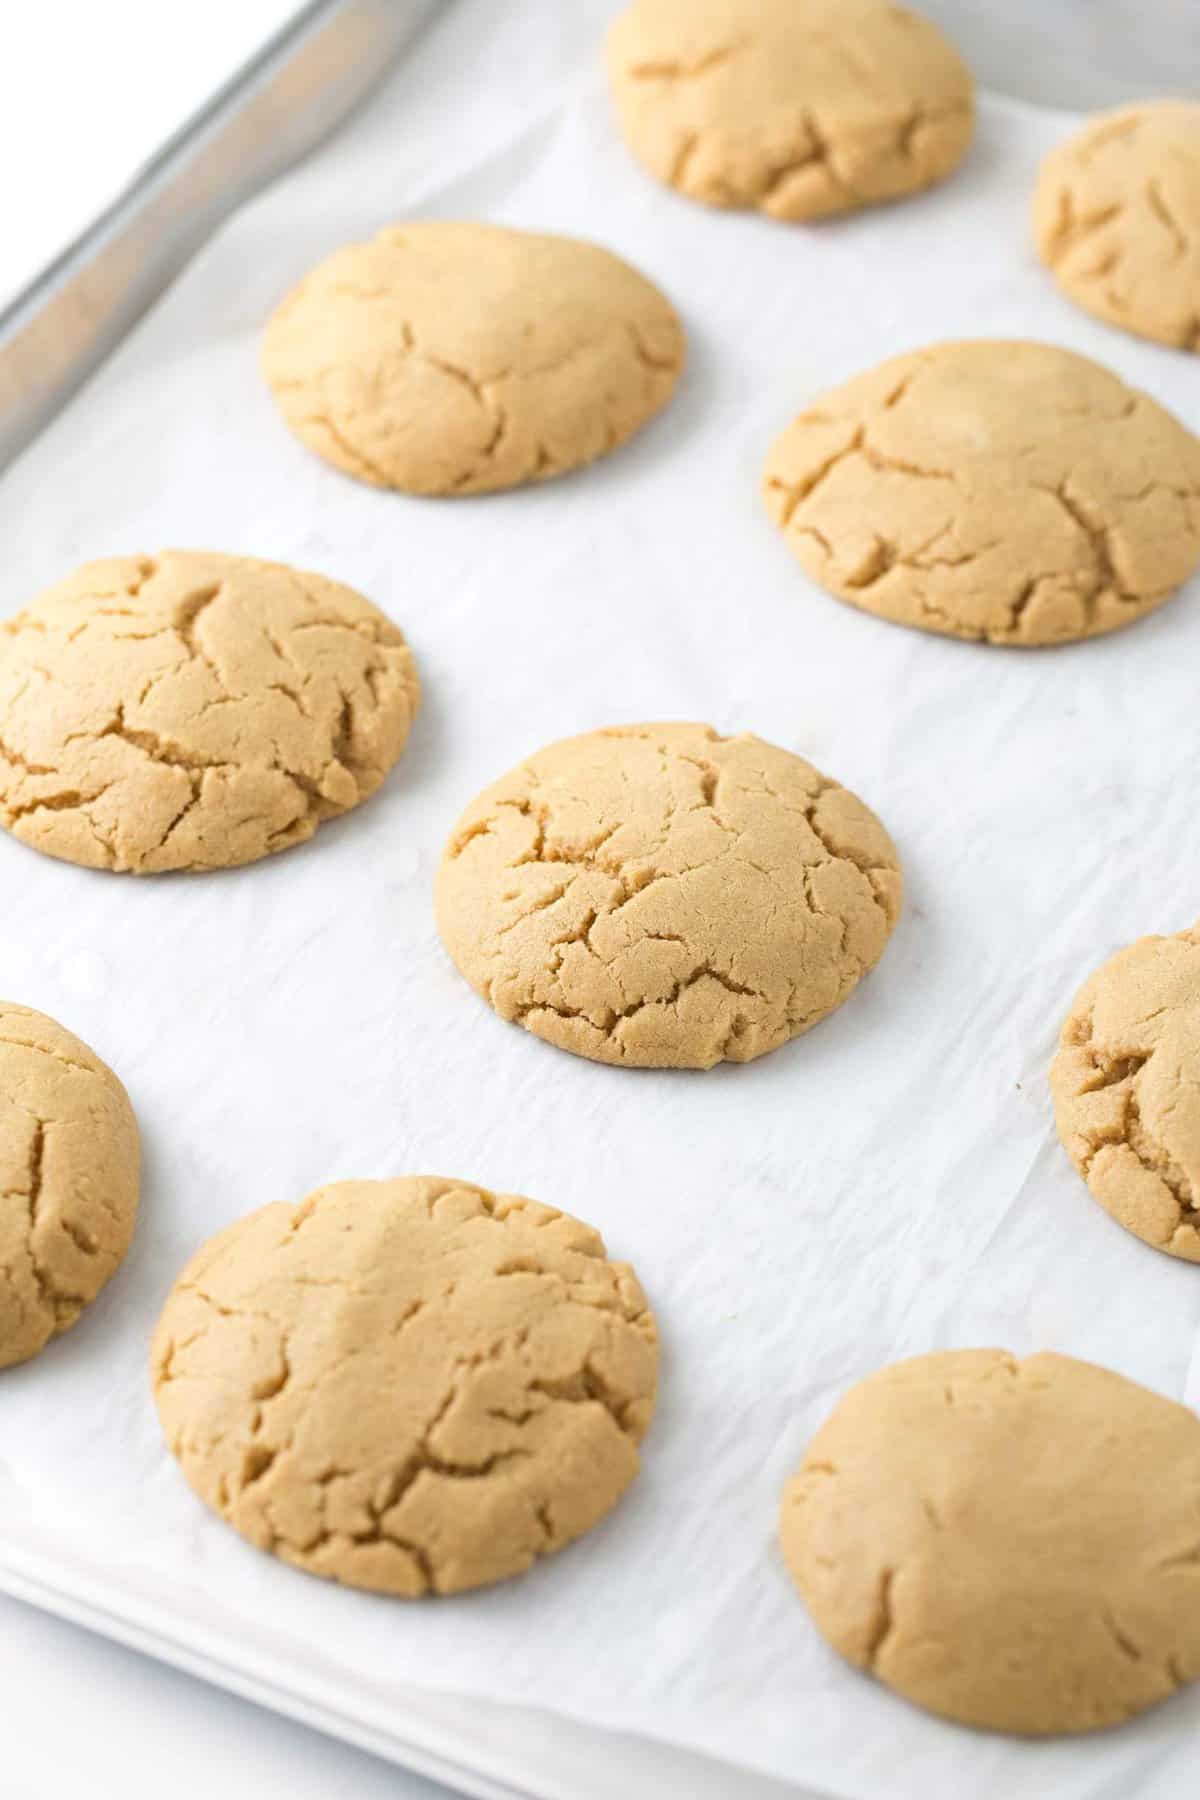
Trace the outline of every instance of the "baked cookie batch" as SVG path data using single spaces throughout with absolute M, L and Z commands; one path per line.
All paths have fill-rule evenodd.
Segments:
M 394 1595 L 449 1594 L 512 1576 L 591 1529 L 632 1482 L 657 1391 L 658 1329 L 635 1275 L 588 1226 L 536 1202 L 445 1178 L 340 1183 L 248 1215 L 201 1247 L 175 1282 L 154 1335 L 151 1378 L 166 1441 L 196 1493 L 250 1542 L 311 1573 Z M 1123 1378 L 1061 1355 L 939 1352 L 883 1369 L 850 1391 L 815 1437 L 782 1502 L 782 1554 L 819 1630 L 843 1656 L 932 1713 L 984 1728 L 1044 1735 L 1125 1720 L 1200 1675 L 1200 1419 Z M 703 1069 L 772 1052 L 840 1006 L 882 955 L 902 904 L 901 862 L 885 827 L 863 801 L 784 747 L 678 722 L 604 727 L 536 751 L 471 802 L 450 834 L 435 885 L 437 925 L 454 965 L 496 1013 L 562 1050 L 630 1069 Z M 324 576 L 211 551 L 90 562 L 0 627 L 0 823 L 36 850 L 91 868 L 130 874 L 229 869 L 295 845 L 375 792 L 403 751 L 419 703 L 418 675 L 401 631 L 366 598 Z M 834 389 L 782 431 L 765 462 L 765 506 L 805 570 L 835 597 L 897 623 L 993 645 L 1055 645 L 1115 630 L 1163 603 L 1200 565 L 1200 440 L 1160 406 L 1096 363 L 1050 344 L 965 341 L 897 355 Z M 684 331 L 669 299 L 599 245 L 483 224 L 411 221 L 328 257 L 279 307 L 266 327 L 262 369 L 285 421 L 302 443 L 340 471 L 377 487 L 433 497 L 485 493 L 564 474 L 618 448 L 669 402 L 684 364 Z M 605 58 L 621 130 L 650 174 L 692 200 L 789 221 L 818 219 L 914 193 L 951 175 L 972 140 L 971 74 L 934 25 L 888 0 L 635 0 L 611 27 Z M 0 1368 L 32 1358 L 94 1299 L 128 1250 L 138 1203 L 138 1128 L 121 1082 L 85 1045 L 38 1012 L 0 1003 Z M 1123 949 L 1087 980 L 1070 1008 L 1050 1077 L 1059 1135 L 1091 1193 L 1127 1230 L 1174 1257 L 1200 1262 L 1200 927 Z M 1162 101 L 1097 118 L 1045 161 L 1033 205 L 1037 247 L 1066 295 L 1106 320 L 1164 344 L 1200 351 L 1200 106 Z

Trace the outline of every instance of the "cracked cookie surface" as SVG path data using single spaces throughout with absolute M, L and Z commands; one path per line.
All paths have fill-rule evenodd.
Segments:
M 1147 1243 L 1190 1262 L 1200 1262 L 1200 924 L 1172 937 L 1148 936 L 1117 953 L 1088 979 L 1072 1002 L 1049 1075 L 1059 1136 L 1093 1196 L 1125 1227 Z
M 312 1574 L 404 1597 L 459 1592 L 518 1574 L 588 1531 L 619 1499 L 638 1472 L 638 1447 L 653 1413 L 658 1355 L 656 1326 L 632 1269 L 608 1259 L 599 1234 L 569 1216 L 521 1197 L 494 1195 L 469 1183 L 430 1177 L 339 1183 L 316 1191 L 298 1206 L 268 1205 L 218 1234 L 186 1265 L 167 1302 L 152 1345 L 152 1381 L 165 1438 L 194 1491 L 249 1541 Z
M 1200 1424 L 1192 1411 L 1108 1370 L 1049 1352 L 1018 1360 L 1000 1350 L 963 1350 L 928 1354 L 884 1368 L 850 1390 L 815 1436 L 782 1501 L 781 1540 L 785 1561 L 821 1635 L 848 1661 L 931 1713 L 978 1728 L 1034 1735 L 1081 1732 L 1118 1724 L 1200 1677 Z
M 650 281 L 611 252 L 585 241 L 472 223 L 413 221 L 383 231 L 370 243 L 346 247 L 318 266 L 280 306 L 268 324 L 263 349 L 263 372 L 285 419 L 300 440 L 335 467 L 372 485 L 425 495 L 481 494 L 551 477 L 595 460 L 627 440 L 669 401 L 684 363 L 684 333 L 672 305 Z
M 119 1267 L 131 1240 L 138 1206 L 139 1138 L 132 1108 L 120 1080 L 90 1049 L 53 1020 L 26 1007 L 0 1001 L 0 1369 L 26 1361 L 74 1323 Z
M 880 957 L 898 915 L 903 887 L 896 850 L 882 825 L 860 800 L 799 757 L 747 734 L 725 738 L 706 725 L 667 723 L 599 730 L 549 746 L 483 792 L 462 816 L 445 851 L 437 882 L 436 909 L 442 939 L 461 973 L 497 1012 L 556 1046 L 604 1063 L 648 1067 L 709 1068 L 721 1060 L 746 1061 L 775 1049 L 832 1012 Z
M 1033 204 L 1033 225 L 1038 251 L 1066 295 L 1086 310 L 1132 333 L 1171 346 L 1200 352 L 1200 103 L 1160 100 L 1101 114 L 1050 153 L 1040 169 Z
M 606 45 L 607 68 L 624 137 L 635 155 L 659 180 L 695 200 L 718 207 L 753 208 L 781 221 L 813 220 L 908 195 L 944 179 L 964 157 L 974 129 L 974 82 L 957 53 L 931 22 L 887 0 L 637 0 L 613 24 Z
M 250 862 L 310 838 L 320 822 L 354 807 L 373 793 L 404 748 L 419 696 L 413 659 L 400 631 L 361 595 L 324 577 L 245 557 L 200 552 L 166 552 L 157 557 L 116 558 L 87 564 L 0 627 L 0 824 L 39 851 L 92 868 L 135 873 L 216 869 Z
M 1099 365 L 1065 350 L 1035 343 L 980 340 L 937 344 L 890 360 L 824 395 L 785 430 L 770 451 L 764 474 L 765 505 L 804 568 L 823 588 L 856 607 L 901 624 L 991 644 L 1046 645 L 1095 636 L 1128 624 L 1163 603 L 1200 565 L 1200 441 L 1156 402 Z

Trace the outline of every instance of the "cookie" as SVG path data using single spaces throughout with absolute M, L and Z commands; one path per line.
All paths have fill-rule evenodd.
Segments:
M 1136 620 L 1162 603 L 1200 566 L 1200 441 L 1153 400 L 1086 358 L 1047 344 L 981 341 L 942 343 L 891 360 L 824 395 L 779 436 L 766 463 L 764 493 L 768 510 L 806 571 L 829 592 L 863 610 L 904 625 L 993 644 L 1046 645 L 1096 636 Z
M 362 596 L 324 577 L 245 557 L 209 553 L 170 552 L 89 563 L 0 627 L 0 824 L 39 851 L 92 868 L 134 873 L 216 869 L 247 863 L 310 838 L 320 822 L 354 807 L 374 792 L 404 747 L 419 695 L 413 660 L 400 631 Z
M 383 231 L 370 243 L 346 247 L 318 266 L 281 305 L 267 326 L 263 352 L 264 374 L 286 422 L 303 443 L 337 468 L 375 486 L 422 495 L 472 494 L 508 488 L 568 471 L 602 456 L 627 440 L 667 403 L 685 359 L 683 330 L 671 304 L 647 279 L 611 252 L 584 241 L 472 223 L 413 221 Z
M 851 1389 L 816 1435 L 782 1502 L 783 1556 L 819 1631 L 841 1655 L 913 1703 L 947 1719 L 990 1730 L 1037 1735 L 1088 1731 L 1126 1721 L 1200 1676 L 1200 1509 L 1200 1421 L 1191 1411 L 1103 1368 L 1048 1352 L 1019 1361 L 1001 1350 L 932 1353 L 886 1367 Z
M 26 1007 L 0 1001 L 0 1369 L 34 1358 L 52 1338 L 69 1329 L 117 1270 L 130 1245 L 138 1207 L 139 1137 L 131 1104 L 119 1079 L 90 1049 L 53 1020 Z
M 300 1204 L 266 1206 L 217 1235 L 188 1263 L 166 1303 L 152 1347 L 152 1383 L 165 1437 L 195 1492 L 245 1538 L 311 1574 L 404 1597 L 458 1592 L 514 1576 L 587 1532 L 620 1499 L 639 1469 L 638 1447 L 654 1411 L 658 1336 L 642 1290 L 628 1265 L 608 1261 L 602 1240 L 590 1226 L 535 1202 L 436 1177 L 335 1183 Z
M 974 124 L 974 82 L 959 56 L 932 22 L 887 0 L 635 0 L 610 28 L 605 60 L 623 134 L 635 156 L 661 181 L 692 199 L 717 207 L 753 208 L 782 221 L 817 219 L 908 195 L 941 181 L 960 163 L 971 141 Z
M 556 1046 L 597 1061 L 628 1066 L 698 1068 L 759 1057 L 812 1026 L 839 1006 L 882 953 L 900 909 L 902 885 L 897 852 L 880 822 L 856 797 L 797 756 L 747 734 L 723 738 L 705 724 L 626 725 L 552 744 L 486 790 L 465 811 L 445 851 L 437 882 L 436 907 L 441 937 L 461 973 L 498 1013 Z
M 1038 175 L 1033 206 L 1033 228 L 1038 251 L 1068 297 L 1089 312 L 1132 333 L 1171 346 L 1200 351 L 1200 103 L 1160 99 L 1094 117 L 1046 158 Z
M 1092 1194 L 1122 1225 L 1149 1244 L 1188 1261 L 1200 1262 L 1200 924 L 1173 937 L 1147 936 L 1117 953 L 1088 979 L 1073 1000 L 1049 1074 L 1059 1136 Z

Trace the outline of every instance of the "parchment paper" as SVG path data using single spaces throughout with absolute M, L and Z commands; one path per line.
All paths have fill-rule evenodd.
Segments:
M 1096 355 L 1200 427 L 1197 363 L 1094 324 L 1060 298 L 1028 248 L 1025 206 L 1038 158 L 1073 120 L 990 101 L 966 169 L 929 197 L 814 230 L 707 212 L 655 187 L 617 142 L 595 58 L 603 0 L 458 0 L 353 128 L 231 223 L 0 490 L 3 613 L 88 556 L 182 544 L 239 550 L 328 571 L 374 597 L 412 637 L 427 695 L 410 750 L 379 798 L 302 849 L 230 875 L 136 880 L 81 872 L 0 840 L 0 993 L 54 1013 L 113 1063 L 134 1096 L 147 1151 L 143 1218 L 126 1268 L 71 1336 L 0 1382 L 0 1539 L 6 1559 L 55 1553 L 121 1606 L 156 1610 L 171 1629 L 266 1657 L 342 1698 L 422 1683 L 647 1733 L 857 1800 L 1191 1793 L 1200 1697 L 1180 1698 L 1119 1734 L 1037 1747 L 964 1732 L 920 1715 L 835 1660 L 796 1601 L 773 1545 L 777 1495 L 812 1431 L 847 1385 L 886 1360 L 949 1344 L 1057 1349 L 1102 1361 L 1171 1395 L 1200 1403 L 1200 1272 L 1138 1245 L 1092 1203 L 1054 1139 L 1044 1076 L 1066 1000 L 1094 963 L 1143 931 L 1177 931 L 1200 911 L 1197 847 L 1199 588 L 1110 640 L 1040 654 L 957 645 L 862 617 L 809 585 L 759 506 L 758 470 L 773 433 L 822 388 L 894 352 L 947 335 L 1039 336 Z M 519 1583 L 420 1607 L 339 1591 L 260 1556 L 202 1510 L 162 1448 L 145 1377 L 146 1340 L 172 1276 L 197 1242 L 245 1210 L 338 1177 L 447 1173 L 546 1199 L 592 1221 L 643 1276 L 664 1333 L 663 1397 L 636 1488 L 599 1530 Z M 806 755 L 876 807 L 902 848 L 910 900 L 884 962 L 831 1021 L 763 1062 L 698 1076 L 611 1071 L 559 1053 L 497 1020 L 454 973 L 436 938 L 429 890 L 442 839 L 473 792 L 542 742 L 608 722 L 674 716 L 752 730 Z M 691 334 L 691 369 L 672 409 L 632 445 L 583 475 L 485 501 L 419 502 L 358 487 L 304 453 L 279 424 L 257 372 L 257 339 L 268 308 L 322 253 L 405 214 L 492 219 L 589 235 L 630 257 L 676 298 Z

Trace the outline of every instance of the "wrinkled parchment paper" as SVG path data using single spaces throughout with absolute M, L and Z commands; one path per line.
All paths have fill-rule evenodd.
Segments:
M 773 1544 L 777 1495 L 812 1431 L 845 1387 L 883 1361 L 943 1345 L 1049 1347 L 1102 1361 L 1171 1395 L 1200 1403 L 1200 1272 L 1139 1246 L 1091 1202 L 1054 1138 L 1044 1075 L 1066 1000 L 1094 963 L 1141 932 L 1178 930 L 1198 914 L 1200 587 L 1108 641 L 1043 653 L 978 649 L 886 626 L 823 596 L 807 582 L 759 506 L 758 470 L 773 433 L 824 387 L 894 352 L 947 335 L 1039 336 L 1096 355 L 1200 427 L 1197 363 L 1111 331 L 1070 308 L 1033 261 L 1025 210 L 1037 159 L 1073 121 L 992 100 L 962 174 L 928 197 L 813 230 L 706 212 L 655 187 L 617 142 L 595 59 L 605 0 L 457 0 L 351 129 L 225 227 L 121 351 L 0 487 L 3 613 L 88 556 L 184 544 L 249 552 L 327 571 L 376 599 L 412 637 L 427 697 L 409 752 L 379 797 L 302 849 L 230 875 L 133 880 L 77 871 L 0 839 L 0 993 L 54 1013 L 110 1060 L 130 1088 L 145 1134 L 144 1212 L 128 1265 L 71 1336 L 0 1382 L 1 1559 L 50 1556 L 177 1635 L 264 1657 L 353 1710 L 357 1696 L 420 1683 L 643 1732 L 855 1800 L 1184 1795 L 1193 1784 L 1200 1694 L 1095 1741 L 1035 1746 L 968 1734 L 920 1715 L 835 1660 L 795 1600 Z M 161 1445 L 145 1376 L 146 1341 L 167 1286 L 196 1243 L 243 1211 L 336 1177 L 442 1172 L 537 1196 L 591 1220 L 639 1270 L 663 1325 L 663 1397 L 636 1489 L 589 1539 L 515 1584 L 444 1603 L 405 1606 L 320 1584 L 257 1554 L 198 1506 Z M 881 965 L 834 1018 L 762 1063 L 699 1075 L 612 1071 L 556 1052 L 494 1018 L 448 965 L 433 928 L 430 881 L 447 830 L 474 791 L 542 742 L 608 722 L 673 717 L 752 729 L 813 759 L 877 808 L 903 852 L 908 908 Z M 264 315 L 317 257 L 407 213 L 491 219 L 588 235 L 632 258 L 675 298 L 691 335 L 691 368 L 671 410 L 626 449 L 575 478 L 484 501 L 420 502 L 360 488 L 308 456 L 279 424 L 255 366 Z

